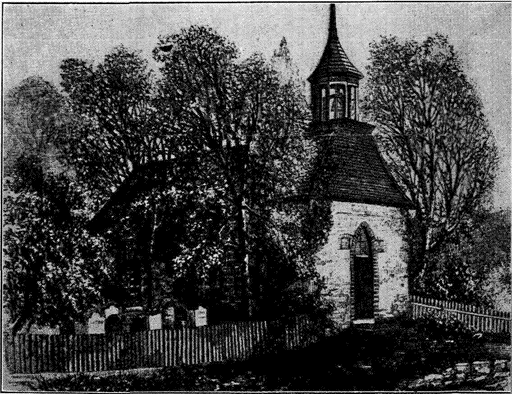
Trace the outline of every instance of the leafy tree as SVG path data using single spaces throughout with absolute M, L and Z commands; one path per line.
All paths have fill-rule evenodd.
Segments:
M 107 251 L 101 239 L 90 236 L 84 227 L 87 209 L 83 191 L 63 175 L 49 175 L 43 178 L 39 177 L 36 188 L 24 179 L 18 179 L 19 175 L 15 174 L 9 182 L 24 184 L 25 188 L 10 186 L 18 192 L 8 192 L 4 200 L 4 299 L 14 324 L 12 328 L 15 333 L 26 324 L 61 325 L 64 329 L 76 320 L 83 320 L 85 313 L 89 308 L 102 300 L 102 288 L 109 275 L 109 259 Z M 30 165 L 37 166 L 37 161 L 33 160 Z
M 104 61 L 95 67 L 75 58 L 64 61 L 62 66 L 63 86 L 70 99 L 75 123 L 63 139 L 67 160 L 100 203 L 127 181 L 157 163 L 168 164 L 161 173 L 149 172 L 144 175 L 148 188 L 122 202 L 127 208 L 119 218 L 119 225 L 107 235 L 118 262 L 117 287 L 109 292 L 125 299 L 144 300 L 150 309 L 170 295 L 191 307 L 201 304 L 211 307 L 236 298 L 243 299 L 245 311 L 254 309 L 254 298 L 270 297 L 263 284 L 271 272 L 282 272 L 281 288 L 273 289 L 277 293 L 299 279 L 306 281 L 313 276 L 313 243 L 300 241 L 299 234 L 307 231 L 304 218 L 309 218 L 309 224 L 314 213 L 308 204 L 292 206 L 285 201 L 295 191 L 299 179 L 307 170 L 314 148 L 302 136 L 309 117 L 303 94 L 293 81 L 284 81 L 259 55 L 240 62 L 236 47 L 208 28 L 193 27 L 178 34 L 163 38 L 153 54 L 162 64 L 162 77 L 155 91 L 152 74 L 140 55 L 121 47 L 106 56 Z
M 162 63 L 161 72 L 163 77 L 160 83 L 159 113 L 168 115 L 173 134 L 182 150 L 198 157 L 197 181 L 215 196 L 224 214 L 224 220 L 217 223 L 207 223 L 209 227 L 215 226 L 222 235 L 218 240 L 238 278 L 243 278 L 238 283 L 244 310 L 250 315 L 255 311 L 255 293 L 264 294 L 271 288 L 262 289 L 264 270 L 284 271 L 278 292 L 301 277 L 310 279 L 313 274 L 313 253 L 298 236 L 306 208 L 285 203 L 286 199 L 295 193 L 315 154 L 314 146 L 305 139 L 304 134 L 309 118 L 305 99 L 300 88 L 293 80 L 283 81 L 275 70 L 257 54 L 240 62 L 237 47 L 209 28 L 194 26 L 177 34 L 162 37 L 154 53 L 155 59 Z M 187 259 L 188 251 L 184 248 L 180 258 Z M 272 276 L 268 271 L 266 279 Z
M 34 157 L 41 158 L 44 170 L 55 169 L 59 166 L 56 160 L 55 142 L 60 125 L 65 121 L 66 113 L 65 100 L 58 90 L 50 83 L 35 75 L 24 80 L 17 86 L 9 91 L 5 100 L 4 113 L 5 124 L 4 133 L 4 175 L 11 176 L 17 161 L 21 157 Z
M 30 77 L 8 93 L 5 106 L 6 132 L 6 145 L 3 211 L 4 216 L 3 243 L 4 300 L 15 332 L 28 324 L 68 325 L 75 319 L 83 317 L 84 311 L 101 298 L 102 281 L 108 276 L 108 259 L 100 240 L 89 236 L 82 225 L 85 220 L 87 205 L 85 196 L 58 160 L 59 152 L 57 146 L 60 128 L 69 120 L 65 99 L 54 86 L 38 77 Z
M 471 221 L 467 222 L 458 233 L 450 237 L 439 249 L 427 256 L 437 268 L 426 276 L 421 289 L 424 294 L 437 298 L 451 299 L 501 310 L 509 310 L 511 295 L 510 260 L 510 210 L 491 213 L 487 211 L 476 212 Z
M 366 94 L 363 109 L 368 120 L 378 125 L 378 140 L 387 163 L 396 180 L 415 206 L 414 216 L 408 218 L 414 240 L 411 278 L 418 283 L 437 269 L 433 261 L 425 256 L 441 247 L 446 239 L 453 234 L 479 209 L 485 205 L 494 181 L 497 164 L 497 147 L 484 115 L 482 104 L 475 87 L 465 74 L 460 58 L 445 36 L 435 35 L 421 43 L 413 40 L 401 42 L 395 37 L 384 38 L 371 44 Z
M 136 170 L 149 163 L 156 161 L 169 161 L 170 155 L 166 135 L 161 133 L 165 125 L 159 124 L 153 104 L 154 88 L 154 75 L 139 52 L 119 46 L 106 55 L 103 61 L 96 66 L 79 59 L 65 59 L 61 66 L 64 91 L 68 96 L 74 121 L 61 133 L 59 142 L 64 155 L 64 159 L 70 167 L 74 168 L 78 178 L 94 196 L 96 212 L 116 189 Z M 140 221 L 132 227 L 128 227 L 130 222 L 123 221 L 124 229 L 120 229 L 109 237 L 117 255 L 119 275 L 132 273 L 125 282 L 121 282 L 111 293 L 115 294 L 116 290 L 135 286 L 133 274 L 143 279 L 139 286 L 143 285 L 149 307 L 153 298 L 153 263 L 155 231 L 160 227 L 164 210 L 159 204 L 157 192 L 145 194 L 141 192 L 136 206 L 131 214 Z M 144 245 L 133 245 L 133 237 Z M 136 264 L 142 267 L 134 270 Z M 144 238 L 143 233 L 150 235 Z
M 155 125 L 154 109 L 152 105 L 153 83 L 153 75 L 139 52 L 131 51 L 123 46 L 119 46 L 106 55 L 103 62 L 96 66 L 80 59 L 65 59 L 61 65 L 62 86 L 69 99 L 74 121 L 61 133 L 60 140 L 65 159 L 76 171 L 79 178 L 88 184 L 91 190 L 98 190 L 100 201 L 104 200 L 127 176 L 136 167 L 156 159 L 167 160 L 168 154 Z

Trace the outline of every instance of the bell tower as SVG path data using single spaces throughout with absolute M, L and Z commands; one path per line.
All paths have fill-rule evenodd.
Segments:
M 339 41 L 336 24 L 336 15 L 335 4 L 330 4 L 330 16 L 327 42 L 322 56 L 315 70 L 308 79 L 311 86 L 311 98 L 314 122 L 325 122 L 330 120 L 346 118 L 356 120 L 358 119 L 358 110 L 357 106 L 359 90 L 359 80 L 364 77 L 349 60 Z

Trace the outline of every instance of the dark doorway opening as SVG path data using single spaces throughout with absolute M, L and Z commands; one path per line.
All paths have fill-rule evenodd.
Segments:
M 368 232 L 365 228 L 360 228 L 356 233 L 354 239 L 355 254 L 354 259 L 354 271 L 353 275 L 354 285 L 354 319 L 370 319 L 374 317 L 374 308 L 373 304 L 374 298 L 374 271 L 373 256 L 370 238 Z

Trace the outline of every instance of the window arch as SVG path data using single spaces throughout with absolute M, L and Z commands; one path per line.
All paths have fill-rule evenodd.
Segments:
M 346 117 L 346 102 L 347 98 L 346 91 L 346 85 L 339 83 L 330 84 L 329 91 L 329 111 L 328 113 L 329 119 L 337 119 Z
M 371 228 L 366 222 L 362 222 L 358 227 L 355 232 L 353 237 L 352 246 L 355 255 L 368 256 L 373 255 L 374 251 L 374 242 L 376 239 L 374 234 Z
M 354 241 L 354 252 L 356 256 L 361 257 L 370 257 L 371 253 L 371 241 L 367 232 L 364 228 L 360 231 L 355 234 Z

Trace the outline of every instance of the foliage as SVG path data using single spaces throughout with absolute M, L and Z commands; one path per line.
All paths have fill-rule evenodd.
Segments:
M 91 306 L 102 300 L 102 286 L 109 276 L 109 261 L 108 254 L 101 239 L 89 235 L 84 226 L 86 221 L 86 195 L 82 189 L 63 175 L 50 175 L 42 179 L 38 177 L 37 188 L 31 187 L 26 180 L 13 177 L 12 183 L 25 184 L 25 190 L 11 186 L 18 191 L 7 193 L 4 202 L 4 250 L 5 256 L 4 299 L 14 325 L 12 330 L 16 332 L 26 324 L 59 325 L 65 330 L 74 320 L 82 320 L 85 313 Z
M 62 86 L 69 99 L 73 120 L 60 133 L 59 140 L 64 159 L 68 165 L 74 168 L 80 180 L 89 186 L 89 190 L 97 190 L 99 198 L 104 200 L 126 177 L 135 167 L 158 158 L 164 160 L 168 158 L 165 146 L 159 138 L 155 124 L 154 110 L 152 106 L 153 82 L 153 75 L 139 52 L 131 51 L 123 46 L 119 46 L 106 55 L 102 63 L 96 66 L 80 59 L 65 59 L 61 65 Z
M 176 34 L 160 38 L 159 46 L 154 51 L 155 59 L 162 64 L 161 71 L 163 77 L 160 83 L 159 114 L 168 114 L 172 132 L 182 150 L 198 157 L 197 182 L 217 196 L 218 205 L 225 219 L 208 225 L 224 235 L 218 240 L 219 249 L 225 251 L 223 258 L 234 270 L 241 307 L 251 315 L 256 311 L 255 299 L 260 299 L 273 289 L 276 294 L 312 273 L 312 248 L 307 249 L 297 237 L 305 212 L 301 206 L 286 204 L 286 199 L 296 194 L 299 183 L 307 171 L 316 150 L 306 139 L 304 133 L 309 117 L 304 97 L 294 80 L 283 78 L 258 54 L 240 62 L 237 47 L 209 28 L 193 26 Z M 264 285 L 270 271 L 276 272 L 275 288 Z M 183 249 L 182 259 L 187 259 L 188 250 Z M 213 260 L 205 256 L 204 261 Z
M 59 160 L 58 142 L 60 129 L 69 122 L 69 112 L 64 98 L 54 86 L 38 77 L 30 77 L 8 93 L 5 107 L 6 131 L 6 169 L 4 181 L 4 265 L 4 300 L 15 332 L 26 325 L 37 324 L 60 325 L 63 329 L 75 319 L 83 319 L 83 313 L 94 303 L 100 299 L 103 282 L 108 275 L 108 259 L 102 240 L 89 236 L 84 227 L 90 208 L 87 192 L 79 186 Z
M 194 26 L 177 34 L 161 37 L 153 56 L 161 65 L 161 78 L 157 80 L 140 54 L 121 47 L 116 48 L 97 66 L 78 59 L 67 59 L 62 64 L 62 85 L 69 98 L 73 121 L 64 127 L 59 140 L 64 159 L 94 198 L 97 210 L 119 188 L 142 172 L 144 190 L 139 190 L 135 196 L 119 196 L 115 203 L 125 207 L 114 225 L 104 233 L 116 260 L 117 279 L 107 292 L 122 303 L 145 302 L 149 309 L 173 299 L 192 308 L 202 305 L 210 308 L 232 303 L 246 315 L 257 311 L 256 302 L 275 304 L 268 294 L 281 294 L 285 289 L 308 282 L 313 273 L 313 252 L 324 239 L 331 212 L 324 206 L 321 224 L 312 220 L 313 212 L 320 212 L 319 207 L 287 204 L 287 199 L 296 193 L 298 185 L 315 153 L 315 148 L 303 137 L 309 115 L 302 89 L 295 79 L 285 78 L 258 54 L 240 61 L 237 47 L 209 28 Z M 169 163 L 164 171 L 157 173 L 149 168 L 155 163 Z M 302 241 L 299 235 L 310 234 L 309 242 Z M 268 277 L 275 279 L 273 287 L 265 283 Z M 233 310 L 230 319 L 242 317 Z M 288 52 L 281 48 L 280 57 Z
M 415 234 L 416 245 L 411 249 L 415 252 L 411 275 L 414 287 L 435 270 L 430 259 L 422 257 L 443 244 L 448 236 L 457 232 L 466 221 L 487 202 L 487 198 L 492 187 L 497 166 L 497 148 L 483 112 L 482 104 L 475 86 L 465 75 L 460 57 L 444 36 L 436 35 L 421 43 L 410 39 L 402 43 L 395 37 L 384 38 L 379 42 L 372 43 L 370 49 L 371 63 L 368 67 L 367 92 L 365 96 L 363 110 L 368 119 L 378 124 L 378 139 L 388 166 L 399 184 L 415 206 L 415 217 L 408 220 L 411 226 L 410 232 Z
M 23 155 L 37 157 L 41 159 L 45 170 L 55 166 L 55 149 L 54 144 L 57 137 L 57 130 L 66 118 L 66 111 L 65 100 L 57 89 L 50 83 L 36 76 L 25 79 L 17 86 L 9 91 L 5 100 L 4 113 L 5 124 L 4 133 L 4 175 L 10 176 L 18 158 Z
M 422 286 L 415 290 L 426 296 L 443 299 L 448 299 L 508 311 L 510 303 L 511 292 L 510 265 L 510 210 L 493 213 L 482 211 L 475 214 L 470 222 L 466 223 L 457 236 L 453 236 L 441 247 L 436 252 L 429 254 L 430 265 L 435 268 L 425 279 Z

